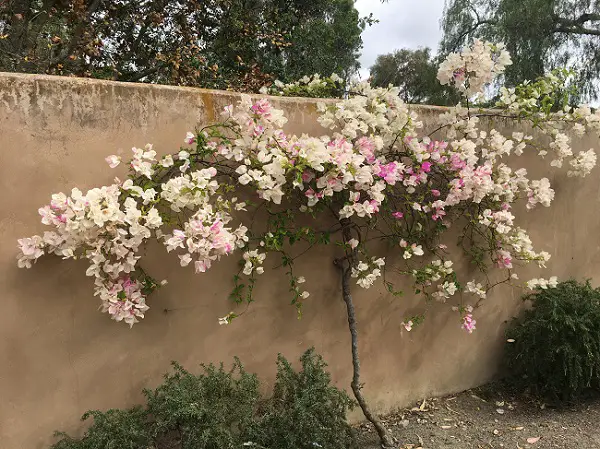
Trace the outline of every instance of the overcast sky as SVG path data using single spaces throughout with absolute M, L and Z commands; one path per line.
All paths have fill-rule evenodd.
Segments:
M 356 0 L 356 7 L 363 17 L 373 12 L 374 18 L 378 19 L 379 23 L 367 28 L 362 35 L 364 46 L 361 60 L 361 76 L 368 76 L 368 70 L 373 64 L 379 54 L 389 53 L 397 49 L 404 48 L 415 49 L 421 47 L 430 47 L 435 54 L 441 35 L 439 24 L 445 0 L 389 0 L 385 3 L 381 3 L 380 0 Z

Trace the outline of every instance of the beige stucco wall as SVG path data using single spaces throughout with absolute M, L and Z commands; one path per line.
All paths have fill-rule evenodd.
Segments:
M 90 408 L 103 409 L 132 405 L 141 399 L 140 389 L 155 386 L 173 359 L 194 370 L 200 362 L 229 361 L 235 355 L 268 382 L 272 380 L 278 351 L 293 359 L 313 344 L 326 359 L 337 385 L 348 387 L 350 376 L 349 340 L 344 306 L 331 258 L 336 249 L 325 248 L 315 255 L 298 261 L 297 270 L 306 276 L 312 295 L 306 303 L 303 320 L 296 320 L 295 309 L 289 305 L 284 277 L 268 274 L 257 288 L 257 300 L 243 317 L 228 326 L 219 326 L 216 319 L 232 309 L 227 299 L 234 259 L 224 261 L 204 275 L 194 275 L 191 269 L 180 269 L 176 259 L 159 248 L 149 248 L 147 268 L 156 278 L 169 278 L 169 285 L 149 300 L 151 308 L 143 322 L 131 329 L 96 311 L 98 304 L 82 263 L 43 259 L 31 271 L 16 268 L 16 239 L 44 230 L 36 210 L 55 192 L 77 186 L 83 189 L 112 181 L 103 159 L 107 155 L 152 142 L 160 152 L 175 151 L 185 134 L 197 124 L 212 121 L 220 107 L 236 101 L 238 95 L 223 92 L 26 75 L 0 74 L 0 449 L 39 449 L 48 447 L 53 430 L 80 431 L 79 415 Z M 477 314 L 478 330 L 471 336 L 460 330 L 457 316 L 447 306 L 434 306 L 424 326 L 409 334 L 400 330 L 402 316 L 423 310 L 423 305 L 409 294 L 395 299 L 380 288 L 356 293 L 365 394 L 378 413 L 425 397 L 454 392 L 486 382 L 497 371 L 504 321 L 515 313 L 520 303 L 518 291 L 500 287 Z M 568 180 L 562 175 L 552 178 L 557 197 L 555 207 L 526 213 L 524 221 L 538 249 L 553 253 L 552 272 L 560 277 L 590 277 L 600 282 L 599 234 L 600 171 L 596 171 L 588 180 Z M 308 99 L 274 99 L 276 105 L 285 109 L 290 119 L 289 131 L 322 134 L 315 120 L 315 104 Z M 587 137 L 576 145 L 584 150 L 599 143 Z M 421 108 L 426 125 L 438 110 Z M 541 164 L 528 162 L 534 174 L 542 174 Z M 466 267 L 457 267 L 466 275 Z

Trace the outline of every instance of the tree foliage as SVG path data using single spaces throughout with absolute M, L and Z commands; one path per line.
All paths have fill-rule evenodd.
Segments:
M 277 14 L 271 18 L 275 22 L 291 29 L 284 36 L 288 45 L 281 47 L 279 55 L 271 60 L 274 65 L 270 67 L 270 72 L 276 73 L 279 79 L 285 81 L 293 81 L 307 75 L 336 73 L 347 79 L 359 68 L 358 60 L 362 43 L 361 34 L 367 24 L 373 23 L 371 18 L 361 18 L 354 6 L 354 0 L 296 0 L 291 2 L 286 0 L 275 0 Z
M 352 73 L 358 67 L 357 56 L 362 43 L 360 35 L 368 19 L 360 19 L 353 0 L 184 0 L 6 0 L 0 3 L 0 71 L 39 73 L 104 78 L 122 81 L 143 81 L 169 84 L 250 90 L 256 90 L 274 77 L 284 80 L 318 72 Z
M 580 98 L 593 99 L 597 97 L 596 83 L 600 67 L 600 3 L 589 0 L 447 0 L 442 22 L 443 36 L 440 48 L 443 54 L 455 51 L 475 37 L 504 42 L 513 59 L 513 65 L 506 70 L 507 83 L 514 85 L 525 80 L 535 79 L 546 71 L 561 67 L 573 68 L 578 74 L 575 84 Z
M 403 49 L 391 53 L 378 56 L 375 63 L 370 69 L 371 81 L 372 85 L 385 88 L 391 84 L 400 88 L 400 95 L 405 103 L 419 103 L 448 106 L 457 104 L 460 100 L 460 94 L 451 87 L 441 85 L 437 79 L 437 69 L 438 63 L 432 56 L 429 48 L 413 50 Z

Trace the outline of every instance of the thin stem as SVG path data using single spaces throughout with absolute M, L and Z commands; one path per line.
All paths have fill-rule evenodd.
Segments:
M 346 258 L 334 261 L 335 265 L 340 269 L 341 273 L 342 293 L 344 301 L 346 305 L 348 322 L 351 339 L 351 345 L 353 374 L 351 384 L 352 391 L 364 415 L 373 425 L 380 439 L 382 446 L 387 447 L 393 447 L 393 442 L 387 431 L 377 416 L 371 412 L 361 392 L 362 386 L 360 382 L 360 361 L 358 347 L 358 335 L 357 324 L 354 306 L 350 288 L 351 269 L 356 257 L 356 250 L 352 250 L 351 254 L 348 254 Z M 339 222 L 342 226 L 344 241 L 351 240 L 351 224 L 348 219 L 344 219 Z

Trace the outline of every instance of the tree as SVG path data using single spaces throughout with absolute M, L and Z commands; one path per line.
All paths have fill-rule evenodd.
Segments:
M 279 79 L 285 81 L 294 81 L 306 75 L 321 74 L 327 75 L 335 73 L 347 80 L 357 71 L 360 66 L 358 60 L 362 46 L 361 34 L 367 24 L 373 23 L 371 18 L 360 18 L 358 12 L 354 6 L 354 0 L 333 0 L 317 2 L 310 2 L 310 8 L 303 4 L 293 10 L 287 0 L 279 0 L 280 10 L 279 17 L 285 17 L 284 22 L 297 22 L 296 29 L 287 39 L 290 45 L 282 49 L 283 57 L 275 59 L 281 63 L 282 67 L 273 71 L 280 73 Z M 298 21 L 297 17 L 303 17 L 311 7 L 314 20 Z
M 551 254 L 536 252 L 526 230 L 516 225 L 511 204 L 524 200 L 527 209 L 550 205 L 555 195 L 548 179 L 529 180 L 525 169 L 514 170 L 504 162 L 511 153 L 517 158 L 525 151 L 551 155 L 550 167 L 569 166 L 568 176 L 587 176 L 597 162 L 594 150 L 573 154 L 568 133 L 600 132 L 600 114 L 583 107 L 552 113 L 553 92 L 560 84 L 560 79 L 552 75 L 514 91 L 504 89 L 496 110 L 479 110 L 459 105 L 440 115 L 435 136 L 421 133 L 418 117 L 399 97 L 399 88 L 373 88 L 364 82 L 353 87 L 351 99 L 319 105 L 319 122 L 331 136 L 287 135 L 281 128 L 287 121 L 282 110 L 274 109 L 266 97 L 256 101 L 244 95 L 237 107 L 226 106 L 220 123 L 208 125 L 186 136 L 186 148 L 160 159 L 149 144 L 143 149 L 134 148 L 127 179 L 83 193 L 77 189 L 52 195 L 50 203 L 38 211 L 52 231 L 19 240 L 18 266 L 29 268 L 43 255 L 88 259 L 87 275 L 95 278 L 95 289 L 103 311 L 115 320 L 132 326 L 148 312 L 147 297 L 161 285 L 140 268 L 144 245 L 151 239 L 160 241 L 168 252 L 176 252 L 181 266 L 193 265 L 197 273 L 205 273 L 219 259 L 238 252 L 241 266 L 234 276 L 230 297 L 236 304 L 253 303 L 253 288 L 263 273 L 265 257 L 279 257 L 289 285 L 291 303 L 300 311 L 309 293 L 304 287 L 306 279 L 295 270 L 295 259 L 309 254 L 316 245 L 335 244 L 334 266 L 338 267 L 342 298 L 346 306 L 353 370 L 351 388 L 366 417 L 373 423 L 384 446 L 392 445 L 383 423 L 371 412 L 362 392 L 358 330 L 353 295 L 356 286 L 367 289 L 380 279 L 393 297 L 401 295 L 390 278 L 390 270 L 409 279 L 410 292 L 423 297 L 425 312 L 400 322 L 408 332 L 423 320 L 431 301 L 447 302 L 460 291 L 474 299 L 454 304 L 458 322 L 469 334 L 475 330 L 475 316 L 493 285 L 515 283 L 517 266 L 533 262 L 543 267 Z M 478 43 L 443 62 L 437 77 L 444 85 L 454 85 L 467 99 L 477 96 L 511 62 L 507 53 L 488 43 Z M 454 241 L 459 234 L 458 245 L 481 271 L 481 281 L 460 282 L 445 242 Z M 531 127 L 547 138 L 535 139 L 517 131 L 505 137 L 500 130 L 479 128 L 479 117 L 502 117 L 502 130 L 511 130 L 506 121 Z M 530 289 L 555 287 L 557 278 L 528 280 Z M 235 310 L 218 320 L 225 326 L 238 316 Z M 503 276 L 492 276 L 492 282 L 486 272 L 492 267 L 501 268 Z M 117 155 L 106 158 L 113 169 L 122 161 Z M 248 193 L 252 204 L 237 199 Z M 449 226 L 453 233 L 445 239 Z M 392 254 L 382 252 L 387 245 Z
M 355 9 L 353 0 L 286 1 L 276 0 L 3 0 L 0 4 L 0 70 L 18 72 L 55 74 L 105 78 L 123 81 L 141 81 L 181 85 L 256 90 L 271 79 L 278 78 L 286 81 L 288 77 L 330 71 L 351 72 L 357 68 L 357 53 L 362 44 L 360 34 L 365 25 Z M 311 50 L 311 58 L 307 58 L 307 49 Z
M 596 99 L 598 94 L 596 83 L 600 69 L 600 3 L 587 0 L 447 0 L 442 21 L 443 38 L 440 47 L 444 55 L 455 51 L 475 37 L 505 43 L 513 58 L 513 64 L 506 72 L 508 85 L 515 85 L 526 80 L 534 80 L 549 70 L 560 67 L 569 67 L 578 73 L 578 78 L 574 82 L 578 92 L 579 99 Z
M 391 84 L 400 88 L 400 95 L 404 102 L 448 106 L 458 104 L 461 97 L 457 91 L 451 87 L 441 85 L 437 79 L 437 62 L 431 57 L 429 48 L 414 50 L 402 49 L 389 54 L 379 55 L 370 70 L 371 84 L 380 87 L 386 87 Z
M 11 0 L 3 3 L 0 10 L 0 27 L 4 38 L 0 45 L 0 61 L 3 70 L 21 72 L 61 74 L 107 78 L 127 81 L 150 80 L 184 85 L 188 79 L 203 78 L 210 72 L 206 58 L 201 54 L 203 42 L 208 42 L 218 25 L 218 21 L 223 12 L 217 1 L 201 2 L 196 1 L 180 2 L 167 0 L 141 1 L 120 0 L 116 1 L 94 0 Z

